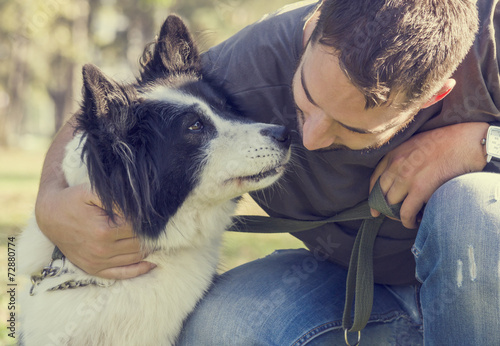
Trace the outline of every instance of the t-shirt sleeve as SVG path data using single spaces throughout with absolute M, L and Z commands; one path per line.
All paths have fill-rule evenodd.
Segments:
M 222 88 L 240 112 L 253 120 L 263 122 L 292 123 L 295 118 L 290 86 L 294 71 L 302 50 L 302 31 L 306 18 L 317 5 L 317 1 L 306 1 L 290 5 L 274 13 L 264 16 L 260 21 L 248 26 L 230 38 L 211 49 L 202 55 L 202 63 L 204 75 L 210 79 L 212 83 Z
M 474 43 L 469 52 L 452 76 L 458 82 L 450 94 L 441 101 L 430 107 L 422 110 L 420 114 L 429 119 L 419 130 L 419 132 L 431 130 L 440 127 L 469 122 L 475 122 L 500 123 L 500 6 L 497 0 L 478 0 L 477 4 L 479 12 L 480 27 Z M 485 171 L 500 172 L 500 164 L 492 162 L 486 166 Z

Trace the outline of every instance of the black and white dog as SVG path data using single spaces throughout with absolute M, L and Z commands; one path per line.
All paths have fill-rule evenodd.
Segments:
M 134 279 L 115 281 L 88 275 L 63 257 L 51 258 L 54 246 L 40 231 L 34 218 L 22 235 L 18 247 L 19 261 L 25 274 L 32 275 L 31 295 L 28 291 L 21 300 L 21 342 L 25 345 L 170 345 L 175 342 L 183 322 L 209 287 L 216 269 L 222 234 L 230 224 L 237 197 L 246 192 L 270 186 L 281 176 L 290 156 L 290 140 L 287 130 L 282 126 L 253 123 L 237 117 L 228 107 L 224 96 L 210 86 L 201 75 L 199 54 L 181 18 L 168 16 L 156 41 L 144 54 L 141 75 L 135 84 L 121 85 L 103 75 L 96 66 L 86 65 L 83 69 L 83 100 L 74 139 L 67 145 L 63 168 L 68 185 L 89 184 L 101 199 L 105 211 L 111 218 L 119 212 L 131 222 L 148 256 L 146 260 L 158 266 L 150 272 Z

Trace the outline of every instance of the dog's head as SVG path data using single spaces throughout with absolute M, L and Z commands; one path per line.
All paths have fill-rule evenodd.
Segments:
M 236 116 L 228 105 L 226 98 L 202 79 L 198 51 L 184 23 L 177 16 L 169 16 L 163 25 L 156 41 L 146 49 L 141 61 L 141 74 L 136 84 L 122 85 L 107 77 L 94 65 L 86 65 L 83 69 L 83 104 L 78 120 L 77 130 L 83 134 L 82 160 L 86 164 L 91 185 L 100 198 L 104 209 L 112 219 L 118 212 L 131 221 L 138 236 L 156 240 L 165 228 L 169 220 L 188 198 L 195 208 L 219 205 L 249 191 L 267 187 L 279 178 L 289 158 L 290 141 L 286 129 L 280 126 L 253 123 Z

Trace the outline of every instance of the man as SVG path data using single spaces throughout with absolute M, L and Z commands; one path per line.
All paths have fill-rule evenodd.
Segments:
M 365 200 L 378 178 L 388 204 L 401 203 L 401 220 L 385 219 L 375 243 L 373 265 L 375 284 L 373 311 L 362 337 L 367 345 L 455 344 L 459 345 L 498 344 L 500 324 L 499 286 L 500 246 L 500 176 L 496 173 L 466 173 L 498 169 L 487 161 L 483 142 L 491 122 L 500 120 L 499 72 L 496 51 L 496 0 L 478 0 L 480 27 L 476 38 L 477 14 L 474 2 L 466 0 L 374 0 L 326 0 L 298 4 L 252 25 L 204 55 L 204 70 L 227 89 L 244 114 L 255 120 L 280 123 L 297 130 L 295 163 L 281 183 L 281 187 L 253 194 L 253 198 L 272 216 L 303 220 L 323 220 Z M 186 324 L 179 344 L 194 345 L 269 345 L 340 344 L 345 342 L 341 325 L 345 296 L 346 270 L 360 222 L 342 222 L 295 234 L 310 250 L 283 251 L 227 272 L 218 280 Z M 129 224 L 112 225 L 93 207 L 100 202 L 77 187 L 68 189 L 57 171 L 51 175 L 51 167 L 61 161 L 63 146 L 72 133 L 66 127 L 56 139 L 47 156 L 37 204 L 37 217 L 41 228 L 75 264 L 95 275 L 114 278 L 135 277 L 152 269 L 142 258 Z M 348 342 L 355 343 L 356 335 L 347 335 Z

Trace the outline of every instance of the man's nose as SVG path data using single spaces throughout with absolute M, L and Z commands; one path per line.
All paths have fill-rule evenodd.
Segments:
M 331 127 L 329 123 L 323 117 L 316 115 L 306 116 L 304 123 L 302 132 L 303 136 L 302 140 L 305 148 L 311 151 L 328 147 L 333 144 L 335 140 L 335 136 L 331 132 Z

